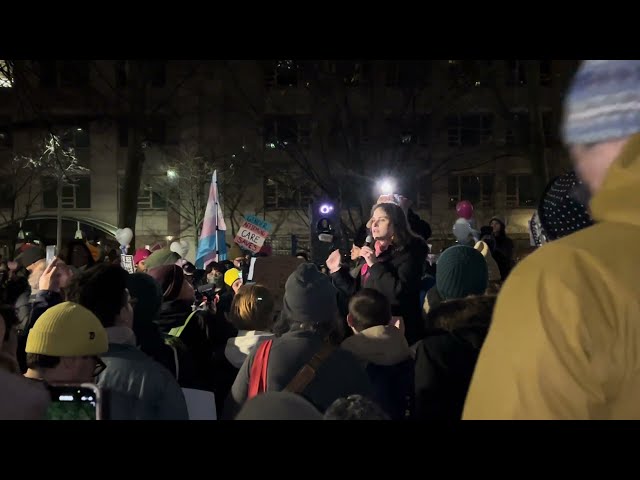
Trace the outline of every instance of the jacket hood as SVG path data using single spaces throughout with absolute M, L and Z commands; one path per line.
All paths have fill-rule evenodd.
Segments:
M 640 186 L 640 133 L 632 136 L 627 143 L 619 156 L 610 167 L 601 188 L 593 197 L 590 205 L 592 216 L 597 222 L 608 222 L 628 224 L 640 226 L 640 202 L 638 202 L 638 190 Z
M 240 368 L 249 354 L 254 350 L 256 346 L 264 340 L 274 337 L 274 334 L 269 332 L 255 331 L 239 331 L 236 337 L 228 338 L 224 353 L 227 360 L 236 368 Z
M 376 326 L 364 330 L 344 340 L 341 346 L 345 350 L 349 351 L 362 360 L 373 364 L 386 366 L 398 364 L 412 357 L 412 353 L 405 337 L 401 331 L 394 326 Z

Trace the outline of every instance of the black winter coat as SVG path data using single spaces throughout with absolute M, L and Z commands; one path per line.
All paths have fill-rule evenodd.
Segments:
M 391 304 L 393 315 L 403 317 L 405 325 L 405 335 L 410 345 L 423 338 L 423 327 L 421 317 L 420 293 L 421 283 L 428 247 L 426 243 L 415 237 L 404 249 L 398 249 L 391 247 L 378 257 L 378 262 L 371 267 L 368 276 L 363 286 L 360 273 L 354 280 L 347 267 L 343 267 L 338 271 L 331 275 L 333 283 L 344 297 L 349 298 L 361 288 L 371 288 L 385 295 Z

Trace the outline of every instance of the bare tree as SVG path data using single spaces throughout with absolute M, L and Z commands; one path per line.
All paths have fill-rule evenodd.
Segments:
M 229 162 L 231 155 L 221 155 L 216 158 L 208 158 L 198 154 L 200 147 L 194 143 L 179 146 L 178 152 L 163 169 L 167 174 L 155 176 L 148 174 L 143 180 L 151 189 L 154 195 L 160 196 L 166 204 L 168 209 L 178 215 L 181 220 L 182 228 L 179 236 L 188 238 L 193 236 L 196 251 L 206 211 L 210 184 L 214 170 L 217 170 L 219 194 L 221 203 L 224 207 L 225 214 L 230 216 L 224 220 L 230 220 L 233 235 L 238 227 L 238 212 L 248 185 L 237 176 L 235 172 L 243 170 L 243 159 L 234 156 L 233 162 Z
M 65 147 L 61 142 L 59 137 L 50 133 L 43 143 L 42 147 L 42 151 L 39 155 L 31 157 L 24 157 L 35 171 L 40 172 L 44 178 L 50 177 L 55 183 L 57 190 L 57 225 L 56 252 L 60 253 L 62 238 L 62 199 L 63 187 L 66 185 L 75 187 L 79 175 L 85 175 L 89 173 L 89 169 L 80 165 L 73 148 Z

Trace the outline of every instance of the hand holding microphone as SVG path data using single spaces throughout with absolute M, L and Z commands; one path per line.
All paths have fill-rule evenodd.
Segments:
M 377 262 L 377 260 L 374 249 L 373 251 L 374 239 L 370 233 L 366 238 L 365 245 L 361 248 L 360 252 L 360 256 L 365 260 L 366 264 L 370 267 Z

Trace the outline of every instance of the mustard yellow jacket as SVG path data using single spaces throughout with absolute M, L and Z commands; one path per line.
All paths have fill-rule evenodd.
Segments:
M 514 269 L 500 292 L 489 333 L 482 348 L 466 400 L 463 419 L 640 419 L 640 135 L 634 135 L 610 168 L 601 189 L 591 200 L 591 209 L 596 225 L 543 246 Z

